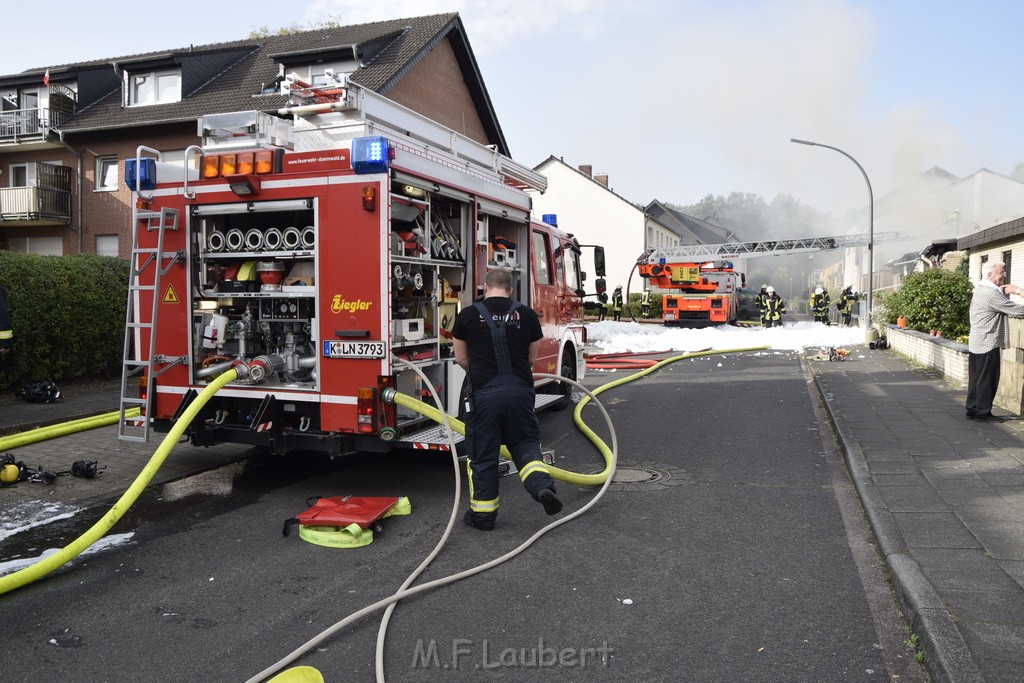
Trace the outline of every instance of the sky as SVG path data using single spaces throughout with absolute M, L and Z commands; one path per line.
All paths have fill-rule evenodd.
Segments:
M 514 159 L 533 167 L 553 154 L 575 168 L 584 163 L 609 176 L 612 189 L 629 201 L 645 204 L 654 199 L 685 205 L 707 196 L 751 191 L 768 199 L 786 193 L 822 211 L 841 213 L 867 205 L 864 178 L 850 161 L 832 150 L 789 143 L 795 137 L 841 148 L 860 162 L 870 179 L 876 199 L 936 165 L 962 178 L 984 167 L 1008 175 L 1024 157 L 1024 93 L 1019 84 L 1024 52 L 1018 48 L 1024 4 L 995 0 L 555 0 L 391 0 L 385 3 L 345 0 L 224 3 L 189 0 L 147 5 L 111 0 L 102 4 L 51 2 L 17 3 L 5 9 L 5 25 L 26 28 L 8 32 L 0 43 L 0 73 L 243 38 L 256 29 L 303 25 L 328 19 L 353 23 L 458 11 Z

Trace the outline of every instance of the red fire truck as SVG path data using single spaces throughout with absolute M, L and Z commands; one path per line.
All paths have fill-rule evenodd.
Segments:
M 637 265 L 640 275 L 656 287 L 679 293 L 667 293 L 662 296 L 662 314 L 664 324 L 697 327 L 735 323 L 738 315 L 738 290 L 744 286 L 745 279 L 742 273 L 736 272 L 731 261 L 685 262 L 670 262 L 660 259 L 656 262 L 643 262 L 643 256 Z
M 585 372 L 582 303 L 586 275 L 580 267 L 581 247 L 574 237 L 558 228 L 554 215 L 532 220 L 530 190 L 544 191 L 547 179 L 528 168 L 377 94 L 349 82 L 328 92 L 295 82 L 292 105 L 273 114 L 254 111 L 204 116 L 198 123 L 203 145 L 189 148 L 185 166 L 161 163 L 161 153 L 143 146 L 126 165 L 126 179 L 136 201 L 121 406 L 121 439 L 147 440 L 150 430 L 166 433 L 203 387 L 230 367 L 245 370 L 212 398 L 186 432 L 193 444 L 241 443 L 265 445 L 278 454 L 302 448 L 334 454 L 356 450 L 385 451 L 396 446 L 447 449 L 447 434 L 417 412 L 382 401 L 383 390 L 390 387 L 432 404 L 432 386 L 446 412 L 456 415 L 466 374 L 454 361 L 449 332 L 457 312 L 480 295 L 487 268 L 504 265 L 514 272 L 515 296 L 538 312 L 546 335 L 534 370 L 579 379 Z M 569 403 L 569 384 L 538 381 L 538 406 Z M 603 288 L 603 250 L 593 253 L 598 287 Z M 125 412 L 140 407 L 143 417 L 132 420 Z

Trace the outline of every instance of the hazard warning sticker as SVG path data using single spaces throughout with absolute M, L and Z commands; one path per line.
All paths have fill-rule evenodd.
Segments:
M 169 284 L 166 289 L 164 295 L 162 299 L 162 303 L 170 303 L 175 304 L 180 302 L 175 290 L 172 285 Z

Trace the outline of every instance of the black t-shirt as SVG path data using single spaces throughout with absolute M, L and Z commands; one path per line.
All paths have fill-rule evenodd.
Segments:
M 458 315 L 453 328 L 453 337 L 466 342 L 469 356 L 469 372 L 473 388 L 481 388 L 499 373 L 490 329 L 475 305 L 465 307 Z M 543 336 L 539 319 L 535 312 L 521 303 L 506 324 L 505 329 L 514 374 L 533 385 L 532 369 L 529 363 L 529 347 L 532 342 L 540 340 Z M 505 297 L 490 297 L 482 301 L 498 325 L 506 319 L 512 300 Z

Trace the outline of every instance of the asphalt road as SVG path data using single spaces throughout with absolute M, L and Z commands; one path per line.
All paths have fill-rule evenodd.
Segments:
M 797 354 L 769 352 L 690 359 L 601 395 L 617 427 L 622 473 L 591 512 L 551 532 L 520 557 L 483 574 L 402 602 L 393 616 L 384 653 L 388 680 L 643 681 L 830 680 L 925 680 L 904 642 L 907 637 L 831 434 L 826 433 Z M 135 532 L 130 542 L 75 562 L 55 575 L 0 598 L 5 630 L 4 668 L 24 680 L 195 681 L 245 680 L 353 611 L 391 594 L 433 547 L 449 518 L 454 483 L 450 461 L 430 454 L 360 455 L 329 462 L 319 457 L 254 458 L 244 467 L 228 468 L 197 483 L 197 492 L 183 497 L 181 487 L 153 492 L 113 533 Z M 409 496 L 414 514 L 387 520 L 383 535 L 362 549 L 326 549 L 280 533 L 283 521 L 304 509 L 307 497 L 349 494 Z M 548 521 L 514 476 L 503 480 L 498 530 L 485 534 L 458 523 L 447 545 L 420 583 L 480 564 L 519 545 Z M 297 663 L 318 667 L 328 681 L 372 681 L 378 616 L 370 616 L 329 638 Z M 542 431 L 561 468 L 594 471 L 601 459 L 571 423 L 571 411 L 542 414 Z M 568 510 L 579 509 L 597 490 L 561 484 L 558 491 Z M 595 409 L 583 413 L 598 434 L 606 434 Z M 589 377 L 588 387 L 625 376 L 619 373 Z M 55 545 L 53 538 L 39 538 L 39 548 Z M 61 446 L 75 448 L 72 435 Z

